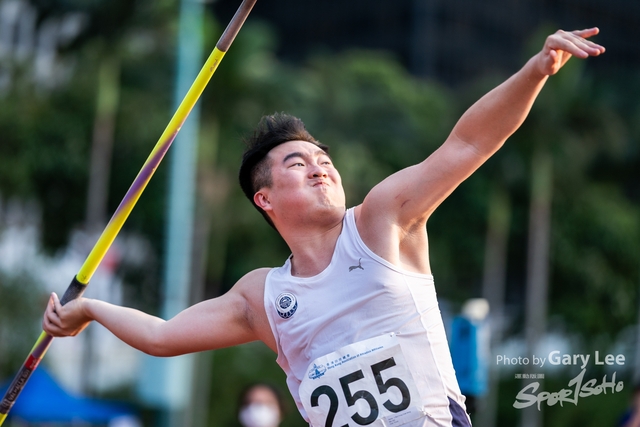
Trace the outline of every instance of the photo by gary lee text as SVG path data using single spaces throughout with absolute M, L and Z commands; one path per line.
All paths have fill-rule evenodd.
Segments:
M 522 356 L 516 357 L 509 357 L 505 355 L 496 355 L 496 365 L 512 366 L 532 365 L 542 368 L 545 364 L 554 365 L 563 365 L 580 366 L 580 369 L 583 369 L 591 363 L 595 365 L 625 365 L 625 356 L 622 354 L 612 355 L 614 354 L 602 354 L 598 351 L 595 351 L 594 354 L 563 354 L 559 351 L 555 350 L 550 352 L 546 357 L 540 357 L 533 354 L 531 358 Z

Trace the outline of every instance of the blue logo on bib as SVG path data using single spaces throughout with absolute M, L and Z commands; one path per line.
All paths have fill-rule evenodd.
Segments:
M 293 316 L 296 311 L 298 307 L 297 300 L 293 294 L 289 293 L 281 293 L 276 299 L 275 303 L 276 309 L 280 317 L 284 319 L 287 319 Z
M 314 363 L 313 367 L 311 369 L 308 373 L 309 378 L 311 379 L 315 379 L 319 378 L 324 375 L 325 371 L 326 373 L 326 368 L 323 364 L 317 365 Z

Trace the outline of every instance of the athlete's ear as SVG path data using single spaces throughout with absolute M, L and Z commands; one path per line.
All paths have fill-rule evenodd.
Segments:
M 264 191 L 261 190 L 257 192 L 254 195 L 253 199 L 255 204 L 263 210 L 266 211 L 271 210 L 271 205 L 268 196 Z

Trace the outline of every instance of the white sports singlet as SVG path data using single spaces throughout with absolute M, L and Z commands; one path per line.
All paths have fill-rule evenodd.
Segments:
M 470 426 L 469 419 L 464 409 L 464 397 L 459 390 L 438 305 L 432 276 L 404 271 L 378 256 L 366 247 L 358 234 L 352 208 L 347 211 L 331 262 L 326 269 L 314 277 L 300 278 L 292 276 L 290 259 L 282 267 L 272 269 L 267 276 L 265 286 L 265 309 L 278 346 L 277 362 L 286 373 L 288 386 L 301 414 L 313 427 L 374 426 Z

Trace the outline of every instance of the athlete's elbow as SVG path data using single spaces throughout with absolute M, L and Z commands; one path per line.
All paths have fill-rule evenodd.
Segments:
M 158 357 L 169 357 L 177 355 L 172 353 L 168 347 L 159 343 L 152 342 L 140 347 L 139 346 L 139 350 L 151 356 Z
M 145 339 L 134 343 L 134 347 L 147 354 L 156 357 L 169 357 L 178 355 L 172 347 L 170 340 L 164 332 L 162 327 L 159 326 L 154 328 L 146 334 Z

